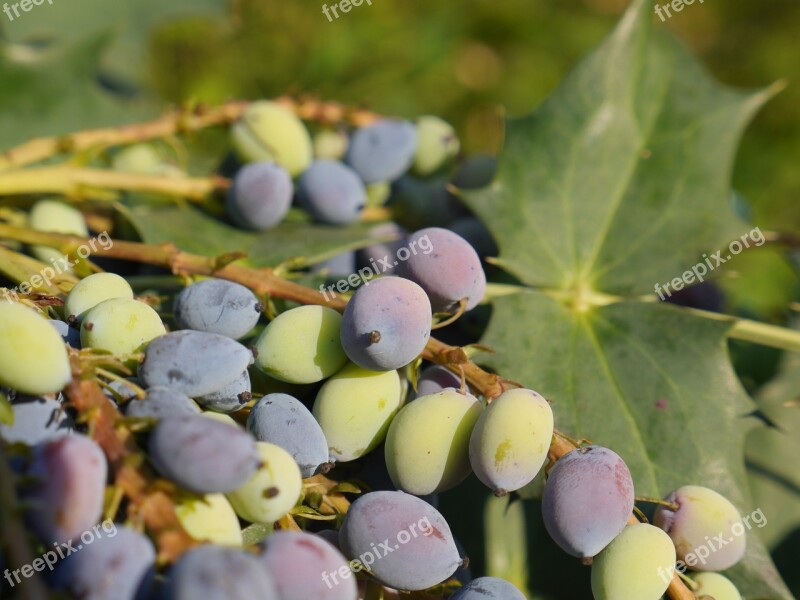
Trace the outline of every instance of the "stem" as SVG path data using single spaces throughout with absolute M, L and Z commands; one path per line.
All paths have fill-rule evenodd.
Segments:
M 221 258 L 199 256 L 183 252 L 171 244 L 151 245 L 126 241 L 115 241 L 107 249 L 99 248 L 97 254 L 170 268 L 177 275 L 209 275 L 237 282 L 250 288 L 259 296 L 263 295 L 290 300 L 303 304 L 323 305 L 342 311 L 347 301 L 335 293 L 327 292 L 327 298 L 322 293 L 276 276 L 271 269 L 256 269 L 234 264 Z M 463 348 L 450 346 L 434 338 L 430 338 L 422 356 L 426 360 L 445 366 L 457 374 L 463 373 L 469 383 L 490 401 L 504 391 L 507 382 L 497 375 L 486 372 L 470 360 Z M 75 236 L 37 231 L 0 224 L 0 236 L 28 243 L 56 246 L 64 244 L 83 244 L 85 240 Z M 549 461 L 554 462 L 577 447 L 567 437 L 556 431 L 548 455 Z M 695 600 L 694 594 L 690 592 L 676 575 L 670 585 L 668 593 L 671 600 Z M 639 523 L 638 519 L 632 514 L 628 524 Z M 284 527 L 290 527 L 291 523 L 284 523 Z
M 681 308 L 698 316 L 709 319 L 728 322 L 732 324 L 728 334 L 729 338 L 794 352 L 800 351 L 800 331 L 751 320 L 738 318 L 727 315 L 691 308 Z
M 212 127 L 229 125 L 239 119 L 250 103 L 245 101 L 232 101 L 216 107 L 206 107 L 202 105 L 191 107 L 186 106 L 168 113 L 152 121 L 118 127 L 88 130 L 60 136 L 37 138 L 5 151 L 0 156 L 0 171 L 35 163 L 66 152 L 75 153 L 101 149 L 113 146 L 143 142 L 201 130 Z M 307 99 L 295 100 L 288 97 L 279 97 L 276 101 L 290 108 L 302 119 L 331 123 L 348 122 L 359 126 L 376 119 L 377 115 L 365 110 L 348 108 L 338 103 Z
M 674 512 L 678 511 L 680 507 L 678 505 L 659 498 L 655 498 L 642 496 L 636 496 L 635 499 L 637 502 L 641 502 L 660 505 L 668 508 Z
M 58 194 L 77 199 L 93 198 L 108 199 L 108 194 L 105 190 L 127 191 L 160 194 L 184 198 L 194 201 L 201 201 L 217 191 L 228 189 L 230 181 L 221 177 L 199 178 L 172 176 L 143 175 L 106 170 L 63 166 L 54 166 L 4 172 L 0 171 L 0 195 L 39 194 Z

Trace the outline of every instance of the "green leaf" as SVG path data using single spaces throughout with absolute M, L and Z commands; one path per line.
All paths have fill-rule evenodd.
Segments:
M 376 242 L 368 236 L 370 224 L 358 224 L 345 227 L 339 227 L 286 222 L 271 230 L 261 233 L 243 231 L 211 217 L 191 206 L 161 206 L 139 205 L 126 210 L 126 214 L 145 243 L 173 243 L 182 250 L 206 256 L 217 256 L 231 252 L 244 251 L 249 257 L 242 262 L 255 267 L 274 267 L 291 260 L 294 266 L 299 267 L 320 262 L 343 252 L 360 248 Z
M 589 289 L 617 295 L 653 293 L 655 283 L 670 281 L 700 261 L 703 253 L 713 253 L 750 229 L 736 219 L 729 207 L 731 170 L 736 147 L 743 129 L 756 110 L 769 98 L 771 92 L 741 93 L 717 86 L 683 47 L 667 35 L 651 34 L 649 3 L 637 0 L 615 31 L 595 53 L 589 56 L 533 114 L 508 121 L 505 146 L 495 182 L 483 192 L 467 194 L 468 202 L 494 233 L 500 248 L 498 264 L 527 284 L 558 289 Z
M 9 399 L 4 392 L 0 391 L 0 424 L 10 426 L 12 426 L 14 422 L 14 413 Z
M 259 524 L 252 524 L 242 530 L 243 543 L 243 547 L 251 546 L 259 543 L 269 536 L 274 530 L 274 526 L 270 524 Z
M 745 516 L 757 509 L 750 497 L 743 463 L 745 435 L 758 424 L 746 416 L 754 408 L 731 367 L 726 344 L 727 324 L 703 319 L 667 305 L 632 301 L 609 303 L 609 296 L 652 294 L 655 284 L 669 281 L 749 230 L 735 219 L 729 208 L 731 170 L 738 140 L 747 122 L 770 95 L 766 92 L 747 94 L 720 87 L 667 33 L 651 31 L 651 2 L 636 0 L 612 35 L 573 71 L 557 91 L 531 115 L 509 121 L 497 177 L 488 189 L 466 195 L 468 204 L 483 219 L 500 245 L 498 265 L 527 285 L 539 287 L 494 299 L 490 327 L 481 342 L 497 352 L 482 361 L 506 377 L 534 388 L 552 401 L 558 427 L 570 435 L 614 448 L 628 463 L 639 495 L 662 496 L 685 484 L 706 485 L 729 497 Z M 746 559 L 729 573 L 745 596 L 756 598 L 791 598 L 756 531 L 750 533 Z

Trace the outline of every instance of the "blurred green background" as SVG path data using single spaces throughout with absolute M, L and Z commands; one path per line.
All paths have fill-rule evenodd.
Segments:
M 0 151 L 36 135 L 49 135 L 154 117 L 167 107 L 186 102 L 215 103 L 234 98 L 267 98 L 285 94 L 308 94 L 399 116 L 438 114 L 452 123 L 460 132 L 466 152 L 497 152 L 502 145 L 502 116 L 527 113 L 554 90 L 575 64 L 609 32 L 627 5 L 627 0 L 472 0 L 425 2 L 418 0 L 371 0 L 330 22 L 322 12 L 322 0 L 52 0 L 11 21 L 0 12 Z M 663 24 L 654 14 L 655 27 L 669 29 L 682 39 L 720 81 L 733 87 L 760 88 L 784 80 L 786 89 L 766 106 L 746 133 L 733 174 L 734 187 L 746 201 L 743 209 L 760 228 L 800 237 L 800 88 L 800 3 L 796 0 L 709 0 L 692 4 Z M 741 256 L 720 282 L 726 293 L 727 311 L 780 324 L 790 323 L 798 297 L 797 261 L 770 247 Z M 732 357 L 744 384 L 754 395 L 782 366 L 783 374 L 761 397 L 796 403 L 797 361 L 754 345 L 732 344 Z M 477 518 L 486 493 L 459 491 L 442 499 L 446 507 L 457 512 L 453 524 L 482 571 L 483 526 Z M 790 537 L 770 541 L 783 572 L 798 593 L 797 560 L 799 529 Z M 549 579 L 551 548 L 532 549 L 530 578 L 540 581 Z M 753 479 L 757 499 L 767 504 L 773 489 Z M 533 529 L 539 528 L 536 503 L 527 504 L 525 511 Z M 574 567 L 571 577 L 586 577 L 586 571 Z
M 498 115 L 503 109 L 512 116 L 530 111 L 557 86 L 575 63 L 604 37 L 627 4 L 626 0 L 464 0 L 457 2 L 423 2 L 419 0 L 372 0 L 330 22 L 322 13 L 322 0 L 277 1 L 269 0 L 136 0 L 53 0 L 11 21 L 0 14 L 0 32 L 7 41 L 33 46 L 15 47 L 11 55 L 27 65 L 38 50 L 49 51 L 67 61 L 68 49 L 93 38 L 96 43 L 90 53 L 105 81 L 139 110 L 192 99 L 212 103 L 231 98 L 273 97 L 287 92 L 308 93 L 397 115 L 439 114 L 457 126 L 469 151 L 496 151 L 501 141 Z M 711 1 L 688 6 L 663 24 L 654 14 L 655 26 L 670 28 L 693 49 L 721 82 L 738 87 L 761 87 L 783 79 L 789 86 L 759 116 L 745 137 L 734 179 L 735 185 L 753 206 L 759 226 L 800 231 L 800 171 L 795 167 L 800 148 L 800 91 L 795 80 L 800 66 L 800 4 L 795 0 Z M 0 143 L 5 146 L 27 136 L 26 123 L 0 127 Z M 73 76 L 73 87 L 91 72 L 88 64 Z M 0 94 L 14 93 L 6 76 Z M 65 92 L 52 81 L 52 94 Z

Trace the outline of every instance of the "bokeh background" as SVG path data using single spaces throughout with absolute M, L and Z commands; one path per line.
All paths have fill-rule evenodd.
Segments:
M 440 115 L 458 128 L 466 153 L 496 153 L 502 145 L 502 118 L 529 112 L 557 87 L 568 71 L 612 29 L 628 0 L 372 0 L 331 22 L 322 14 L 322 0 L 52 0 L 11 21 L 0 12 L 0 150 L 32 137 L 149 118 L 176 104 L 308 94 L 399 116 Z M 787 87 L 763 109 L 745 135 L 732 179 L 739 196 L 735 208 L 763 230 L 776 231 L 792 248 L 800 239 L 800 86 L 800 3 L 795 0 L 709 0 L 689 6 L 663 24 L 654 16 L 655 27 L 669 29 L 696 53 L 718 80 L 733 87 L 761 88 L 782 80 Z M 792 323 L 798 304 L 798 263 L 791 252 L 767 249 L 742 255 L 719 282 L 727 312 L 784 325 Z M 732 344 L 733 359 L 749 392 L 796 403 L 797 360 L 753 345 Z M 800 528 L 770 542 L 777 564 L 799 595 Z M 468 521 L 465 509 L 463 522 L 454 522 L 479 571 L 484 565 L 483 523 Z M 548 560 L 544 548 L 531 550 L 530 579 L 548 578 Z M 754 482 L 757 500 L 767 504 L 774 489 Z M 800 476 L 787 487 L 800 500 Z M 461 499 L 444 499 L 455 511 Z

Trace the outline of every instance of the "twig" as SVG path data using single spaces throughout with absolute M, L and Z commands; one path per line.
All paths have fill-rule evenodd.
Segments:
M 250 103 L 245 101 L 232 101 L 216 107 L 208 107 L 201 105 L 174 110 L 152 121 L 117 127 L 88 130 L 60 136 L 37 138 L 0 153 L 0 171 L 32 164 L 63 153 L 93 151 L 114 146 L 165 138 L 213 127 L 227 125 L 239 119 Z M 290 108 L 303 119 L 330 123 L 349 122 L 355 125 L 361 125 L 376 119 L 377 115 L 365 110 L 349 108 L 338 103 L 309 99 L 296 100 L 288 97 L 281 97 L 275 100 Z
M 313 304 L 327 306 L 342 311 L 346 305 L 346 300 L 336 294 L 328 294 L 329 300 L 320 292 L 280 278 L 269 269 L 255 269 L 212 258 L 185 253 L 172 245 L 149 245 L 135 242 L 117 241 L 106 249 L 99 249 L 98 254 L 115 258 L 131 260 L 168 268 L 176 275 L 210 275 L 237 282 L 250 288 L 259 296 L 263 295 L 290 300 L 303 304 Z M 504 391 L 503 380 L 497 375 L 486 372 L 470 360 L 463 349 L 451 346 L 431 337 L 422 355 L 427 360 L 447 367 L 457 374 L 463 372 L 471 386 L 489 399 L 494 398 Z M 0 225 L 0 236 L 28 243 L 47 245 L 77 244 L 84 243 L 83 238 Z M 558 434 L 553 437 L 548 457 L 553 463 L 577 447 L 565 436 Z M 668 593 L 671 600 L 695 600 L 695 596 L 676 575 L 671 582 Z M 638 519 L 632 514 L 629 523 L 639 523 Z
M 218 190 L 226 190 L 230 185 L 230 181 L 222 177 L 196 178 L 181 176 L 140 175 L 109 170 L 94 169 L 65 166 L 57 166 L 0 172 L 0 196 L 28 194 L 58 194 L 77 199 L 98 198 L 103 199 L 108 198 L 107 190 L 152 193 L 185 198 L 194 201 L 202 201 Z

